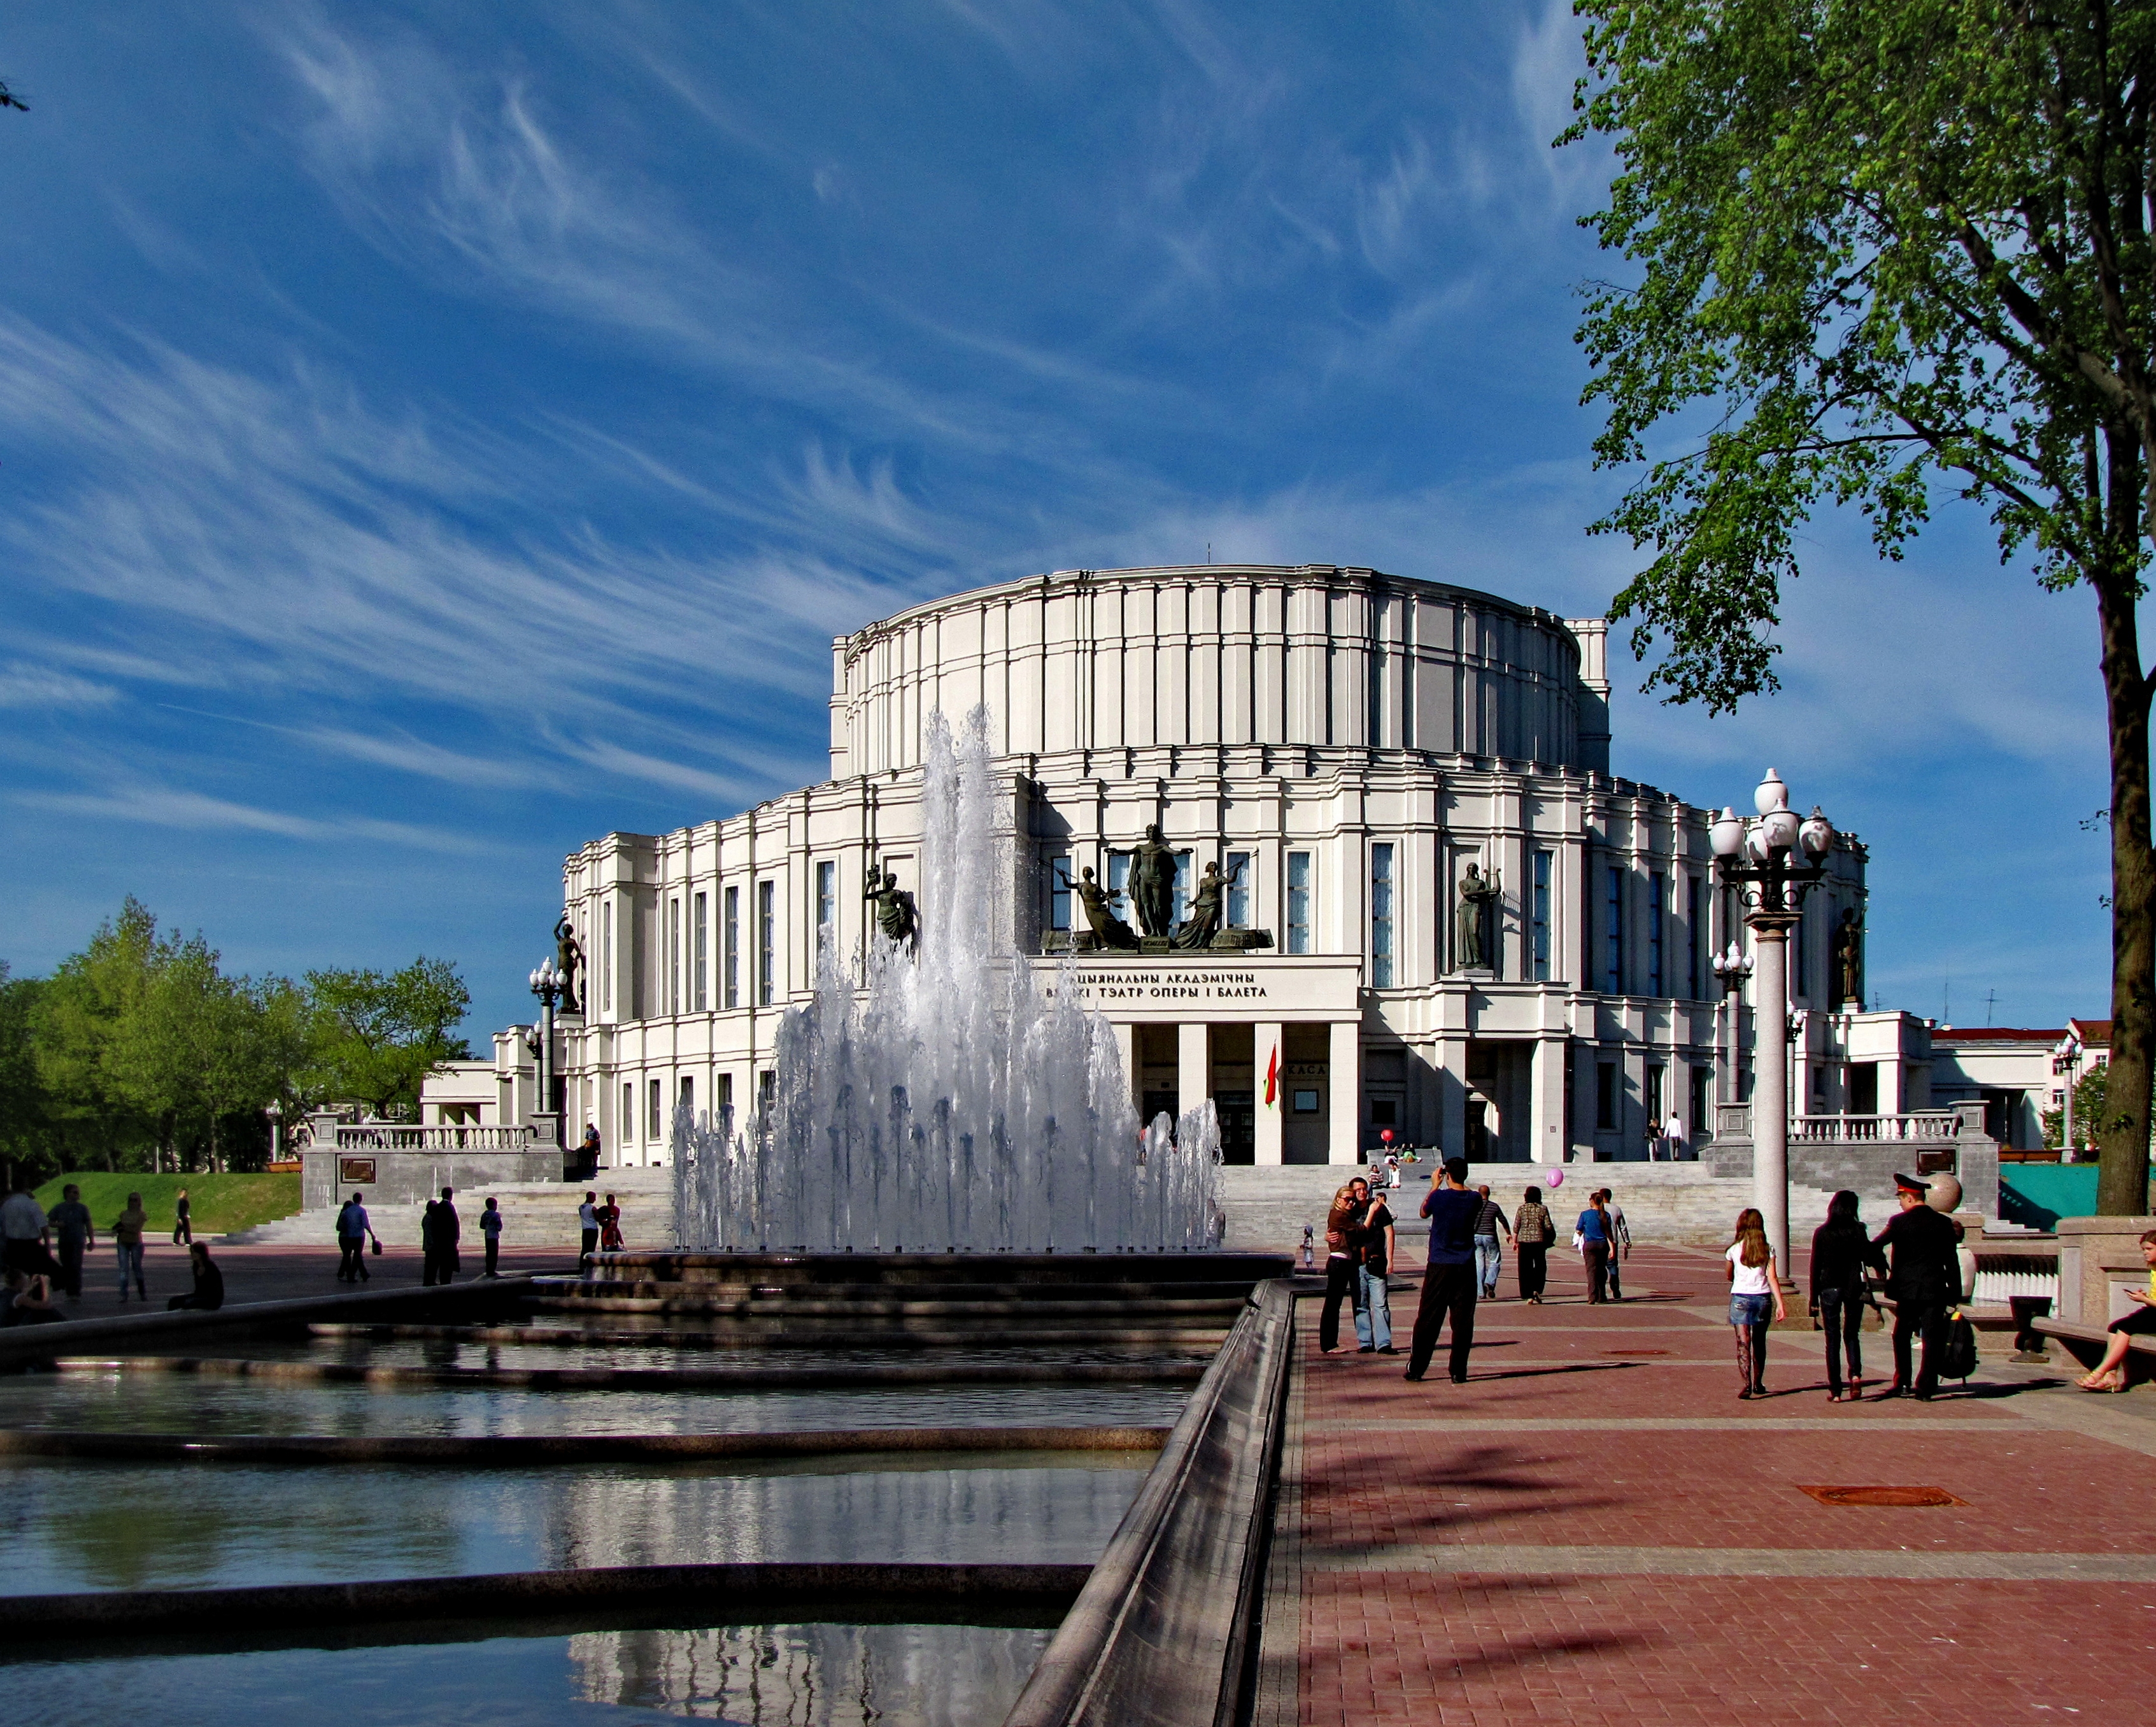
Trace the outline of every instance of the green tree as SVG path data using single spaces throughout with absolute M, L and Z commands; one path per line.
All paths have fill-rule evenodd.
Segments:
M 450 1061 L 471 1059 L 466 1041 L 454 1034 L 470 1007 L 470 994 L 452 963 L 421 957 L 396 973 L 343 969 L 309 972 L 307 990 L 321 1024 L 313 1082 L 323 1096 L 360 1100 L 378 1116 L 396 1120 L 417 1114 L 420 1085 L 428 1076 Z
M 2111 753 L 2113 931 L 2111 1074 L 2100 1128 L 2099 1211 L 2146 1210 L 2153 1055 L 2156 1056 L 2156 861 L 2151 855 L 2148 722 L 2153 682 L 2138 648 L 2136 613 L 2156 510 L 2156 193 L 2149 124 L 2156 105 L 2156 6 L 2056 0 L 1578 0 L 1589 67 L 1565 141 L 1606 136 L 1618 158 L 1607 207 L 1585 219 L 1636 279 L 1591 290 L 1579 335 L 1594 370 L 1586 399 L 1607 404 L 1597 462 L 1628 466 L 1656 458 L 1597 530 L 1625 534 L 1652 558 L 1615 599 L 1612 616 L 1635 618 L 1634 650 L 1658 657 L 1647 686 L 1717 712 L 1773 686 L 1781 584 L 1797 575 L 1796 533 L 1815 507 L 1855 506 L 1890 559 L 1923 524 L 1938 483 L 1989 513 L 2004 559 L 2025 558 L 2052 590 L 2087 585 L 2095 599 Z
M 30 1020 L 38 1071 L 49 1116 L 73 1141 L 66 1167 L 81 1167 L 84 1152 L 101 1159 L 108 1171 L 118 1171 L 122 1151 L 148 1138 L 151 1128 L 112 1062 L 120 1028 L 146 989 L 157 938 L 155 917 L 131 895 L 116 918 L 103 923 L 85 949 L 64 961 L 38 990 Z
M 2075 1135 L 2077 1146 L 2087 1143 L 2090 1123 L 2101 1121 L 2105 1108 L 2107 1084 L 2107 1067 L 2101 1062 L 2090 1067 L 2074 1084 Z M 2042 1113 L 2043 1143 L 2049 1149 L 2064 1145 L 2064 1108 L 2046 1111 Z
M 58 1171 L 57 1149 L 51 1144 L 44 1092 L 38 1073 L 32 1028 L 35 1000 L 40 986 L 38 979 L 12 978 L 8 963 L 0 959 L 0 1149 L 12 1163 L 28 1167 L 41 1178 Z

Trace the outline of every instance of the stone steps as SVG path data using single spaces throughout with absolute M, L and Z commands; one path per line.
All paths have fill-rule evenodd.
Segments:
M 614 1195 L 622 1208 L 624 1239 L 632 1249 L 658 1250 L 674 1246 L 672 1171 L 665 1169 L 603 1170 L 591 1184 L 527 1183 L 492 1185 L 458 1190 L 454 1199 L 462 1231 L 460 1252 L 476 1255 L 484 1243 L 476 1222 L 487 1197 L 494 1197 L 505 1221 L 501 1239 L 506 1248 L 579 1248 L 582 1234 L 578 1210 L 587 1190 Z M 307 1210 L 227 1237 L 228 1245 L 317 1245 L 334 1251 L 336 1206 Z M 386 1246 L 419 1247 L 424 1202 L 367 1206 L 372 1226 Z

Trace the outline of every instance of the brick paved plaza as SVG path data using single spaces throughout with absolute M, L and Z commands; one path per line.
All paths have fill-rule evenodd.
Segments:
M 1265 1612 L 1258 1722 L 1292 1724 L 1735 1723 L 1772 1720 L 1942 1724 L 2156 1720 L 2156 1392 L 2102 1398 L 2073 1391 L 2065 1357 L 2047 1370 L 2010 1365 L 2006 1336 L 1986 1334 L 1979 1376 L 1933 1402 L 1828 1403 L 1820 1334 L 1799 1324 L 1773 1336 L 1765 1401 L 1741 1402 L 1719 1260 L 1704 1251 L 1642 1247 L 1625 1267 L 1626 1303 L 1590 1308 L 1575 1258 L 1553 1252 L 1549 1301 L 1539 1308 L 1518 1303 L 1508 1255 L 1502 1302 L 1481 1305 L 1470 1382 L 1450 1385 L 1441 1350 L 1422 1384 L 1401 1379 L 1415 1295 L 1394 1293 L 1401 1357 L 1317 1354 L 1316 1300 L 1304 1299 Z M 1800 1489 L 1829 1484 L 1941 1488 L 1967 1504 L 1899 1509 L 1828 1507 Z M 1886 1335 L 1866 1333 L 1865 1370 L 1876 1385 L 1892 1372 Z

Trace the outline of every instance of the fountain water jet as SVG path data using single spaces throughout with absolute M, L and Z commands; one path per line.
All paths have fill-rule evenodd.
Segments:
M 1163 1113 L 1141 1133 L 1112 1027 L 1079 1005 L 1068 960 L 1055 989 L 1045 996 L 1014 938 L 1014 836 L 997 819 L 988 710 L 977 707 L 955 739 L 940 712 L 930 717 L 922 812 L 920 930 L 912 952 L 871 930 L 860 988 L 829 943 L 820 956 L 814 1001 L 787 1011 L 778 1039 L 778 1092 L 766 1118 L 737 1130 L 729 1110 L 715 1120 L 677 1109 L 673 1146 L 679 1233 L 688 1246 L 752 1252 L 1183 1252 L 1219 1246 L 1220 1128 L 1209 1099 L 1171 1123 Z

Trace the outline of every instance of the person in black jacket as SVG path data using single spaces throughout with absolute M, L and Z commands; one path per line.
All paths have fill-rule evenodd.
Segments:
M 1875 1251 L 1892 1250 L 1887 1293 L 1897 1306 L 1892 1339 L 1896 1376 L 1883 1397 L 1906 1395 L 1912 1390 L 1912 1339 L 1922 1336 L 1923 1362 L 1914 1375 L 1913 1395 L 1920 1401 L 1929 1401 L 1936 1392 L 1939 1362 L 1947 1344 L 1947 1312 L 1959 1287 L 1958 1229 L 1951 1219 L 1926 1204 L 1927 1183 L 1897 1173 L 1894 1178 L 1901 1210 L 1873 1241 Z
M 167 1310 L 187 1309 L 212 1310 L 221 1308 L 224 1298 L 224 1286 L 221 1269 L 212 1262 L 207 1242 L 197 1241 L 191 1243 L 190 1256 L 193 1287 L 191 1293 L 170 1298 Z
M 1843 1401 L 1842 1357 L 1845 1348 L 1848 1365 L 1848 1396 L 1852 1401 L 1861 1397 L 1862 1370 L 1860 1339 L 1865 1303 L 1865 1274 L 1867 1265 L 1886 1272 L 1885 1256 L 1872 1244 L 1859 1216 L 1859 1195 L 1845 1189 L 1832 1195 L 1825 1221 L 1813 1236 L 1810 1263 L 1810 1308 L 1825 1334 L 1825 1359 L 1831 1401 Z

